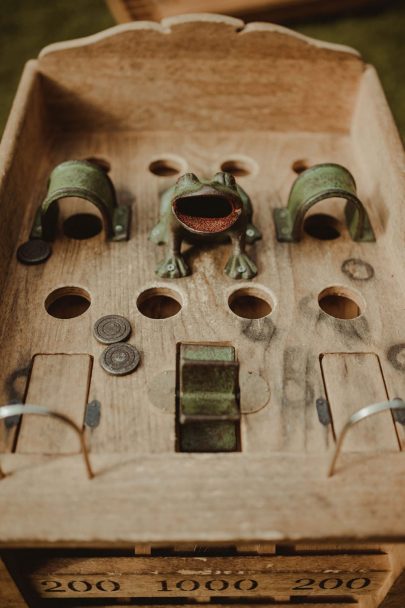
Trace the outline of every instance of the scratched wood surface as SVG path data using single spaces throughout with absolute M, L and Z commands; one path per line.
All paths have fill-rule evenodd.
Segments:
M 379 453 L 374 432 L 364 436 L 368 456 L 345 452 L 335 478 L 326 480 L 327 466 L 335 444 L 332 430 L 317 419 L 316 398 L 329 396 L 336 421 L 347 414 L 334 395 L 326 394 L 319 356 L 334 353 L 366 353 L 378 358 L 389 398 L 405 394 L 404 368 L 405 336 L 401 323 L 405 270 L 399 261 L 403 243 L 404 154 L 377 78 L 355 52 L 309 40 L 270 25 L 246 26 L 230 18 L 192 16 L 154 24 L 125 25 L 86 40 L 54 45 L 27 67 L 2 147 L 2 212 L 4 219 L 3 296 L 0 303 L 2 364 L 0 402 L 22 401 L 35 378 L 30 376 L 35 355 L 87 355 L 94 358 L 88 396 L 101 402 L 101 423 L 88 436 L 99 479 L 86 481 L 80 455 L 46 458 L 8 453 L 1 460 L 11 477 L 2 481 L 0 539 L 2 543 L 62 544 L 164 541 L 165 533 L 174 541 L 193 542 L 194 538 L 262 540 L 405 538 L 402 520 L 404 459 L 399 449 Z M 186 169 L 208 178 L 231 160 L 239 182 L 252 196 L 255 220 L 264 238 L 249 249 L 260 270 L 253 282 L 234 282 L 222 272 L 230 247 L 223 245 L 186 253 L 194 274 L 177 281 L 156 279 L 153 269 L 164 253 L 147 238 L 158 217 L 158 194 Z M 194 457 L 175 453 L 174 384 L 176 342 L 187 341 L 232 341 L 240 362 L 242 410 L 249 401 L 254 412 L 242 415 L 242 454 Z M 66 200 L 51 259 L 43 266 L 24 267 L 15 260 L 15 249 L 26 239 L 52 167 L 67 158 L 106 158 L 120 202 L 133 206 L 132 238 L 126 243 L 107 243 L 103 233 L 82 242 L 62 235 L 62 222 L 78 205 Z M 342 163 L 353 172 L 376 235 L 376 243 L 353 243 L 344 224 L 342 201 L 330 201 L 313 210 L 333 215 L 341 237 L 324 242 L 305 234 L 299 245 L 276 242 L 272 210 L 285 204 L 298 167 L 329 161 Z M 134 330 L 130 341 L 141 351 L 142 363 L 134 374 L 121 378 L 108 376 L 97 363 L 103 348 L 91 334 L 95 320 L 110 312 L 128 317 Z M 81 290 L 92 301 L 86 313 L 72 319 L 53 318 L 43 305 L 53 290 L 70 287 Z M 167 319 L 150 319 L 138 310 L 137 299 L 149 289 L 172 294 L 181 305 L 180 313 Z M 320 309 L 317 298 L 324 289 L 337 287 L 358 303 L 361 315 L 353 320 L 335 318 Z M 247 296 L 252 285 L 273 310 L 262 319 L 243 319 L 229 310 L 228 299 L 237 289 Z M 15 429 L 1 426 L 1 449 L 9 453 L 17 438 Z M 164 169 L 174 167 L 172 176 L 156 176 L 148 167 L 157 160 Z M 62 514 L 81 511 L 75 527 Z M 306 506 L 308 512 L 297 520 L 297 504 Z M 403 446 L 404 428 L 397 422 L 396 430 Z M 179 499 L 179 483 L 188 505 Z M 223 497 L 215 506 L 208 496 Z M 53 389 L 43 395 L 51 403 Z M 84 383 L 86 370 L 77 380 Z

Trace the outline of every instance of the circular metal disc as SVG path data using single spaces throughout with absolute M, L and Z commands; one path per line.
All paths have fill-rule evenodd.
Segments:
M 140 361 L 140 355 L 137 349 L 130 344 L 118 343 L 110 346 L 105 349 L 100 358 L 100 363 L 104 370 L 110 374 L 115 375 L 125 375 L 134 371 L 137 367 Z
M 119 315 L 106 315 L 97 320 L 94 326 L 94 337 L 100 342 L 104 344 L 113 344 L 125 341 L 129 336 L 131 332 L 131 325 L 127 319 Z
M 50 244 L 40 239 L 31 239 L 19 246 L 17 253 L 17 257 L 18 261 L 22 263 L 27 265 L 31 265 L 40 264 L 46 261 L 50 256 L 52 252 Z

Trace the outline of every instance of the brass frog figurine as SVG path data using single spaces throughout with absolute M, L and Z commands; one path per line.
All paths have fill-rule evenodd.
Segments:
M 158 245 L 167 244 L 168 250 L 165 259 L 157 265 L 156 272 L 162 278 L 181 278 L 191 273 L 181 253 L 182 240 L 193 243 L 205 241 L 222 241 L 230 238 L 232 245 L 232 253 L 225 267 L 226 274 L 233 279 L 250 279 L 257 275 L 257 268 L 245 251 L 245 243 L 252 243 L 261 238 L 261 232 L 252 224 L 252 215 L 253 211 L 251 201 L 246 192 L 237 184 L 233 175 L 225 172 L 218 172 L 211 181 L 201 180 L 193 173 L 186 173 L 177 180 L 176 184 L 161 195 L 160 220 L 150 233 L 150 239 Z

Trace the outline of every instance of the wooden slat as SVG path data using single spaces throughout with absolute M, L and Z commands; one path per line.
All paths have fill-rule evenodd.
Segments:
M 388 398 L 378 358 L 375 354 L 360 353 L 323 354 L 321 361 L 325 384 L 336 436 L 340 434 L 343 427 L 352 414 L 364 407 L 373 403 L 386 401 Z M 343 446 L 343 451 L 369 451 L 400 450 L 392 416 L 390 412 L 384 412 L 379 415 L 362 421 L 355 427 L 351 429 Z
M 157 454 L 145 456 L 134 454 L 90 454 L 96 476 L 92 481 L 87 479 L 84 464 L 80 455 L 61 457 L 6 454 L 1 457 L 1 466 L 9 476 L 0 482 L 0 544 L 8 546 L 87 546 L 127 546 L 131 551 L 136 543 L 158 543 L 165 546 L 180 543 L 205 544 L 219 542 L 231 544 L 236 540 L 247 542 L 295 542 L 304 541 L 337 543 L 347 539 L 358 542 L 405 541 L 402 517 L 405 498 L 405 460 L 400 452 L 371 455 L 364 459 L 357 454 L 343 454 L 334 477 L 327 478 L 328 458 L 323 455 L 306 455 L 274 452 L 268 456 L 238 453 L 219 458 L 215 455 Z M 81 515 L 72 521 L 66 514 L 76 512 L 80 505 Z
M 29 582 L 40 596 L 49 598 L 64 597 L 188 597 L 209 598 L 214 596 L 227 597 L 237 597 L 244 596 L 248 598 L 315 595 L 354 596 L 370 595 L 378 591 L 388 576 L 389 563 L 387 556 L 349 556 L 275 557 L 237 557 L 215 558 L 210 557 L 142 558 L 51 558 L 36 566 L 34 558 L 29 561 L 27 574 Z
M 92 365 L 91 357 L 87 355 L 74 355 L 55 354 L 51 355 L 38 355 L 34 357 L 33 365 L 26 399 L 26 403 L 44 406 L 54 411 L 68 415 L 80 428 L 83 423 L 87 398 Z M 18 438 L 17 451 L 24 453 L 69 453 L 77 451 L 80 447 L 78 438 L 71 428 L 57 420 L 40 416 L 27 416 L 22 419 L 20 434 Z

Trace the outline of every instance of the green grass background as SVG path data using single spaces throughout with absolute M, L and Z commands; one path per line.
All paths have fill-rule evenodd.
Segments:
M 41 48 L 50 43 L 85 36 L 107 28 L 115 24 L 103 0 L 0 0 L 0 133 L 2 132 L 7 118 L 24 63 L 27 59 L 36 57 Z M 290 24 L 295 29 L 307 35 L 324 40 L 350 45 L 359 50 L 365 59 L 376 66 L 401 133 L 405 139 L 405 71 L 404 67 L 405 45 L 405 0 L 396 1 L 384 0 L 381 7 L 372 11 L 347 14 L 338 18 Z

